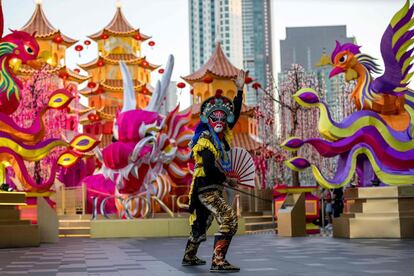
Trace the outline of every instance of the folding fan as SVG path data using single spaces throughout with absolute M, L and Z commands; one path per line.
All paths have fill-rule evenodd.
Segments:
M 230 150 L 229 156 L 231 163 L 231 170 L 225 173 L 227 177 L 237 178 L 240 185 L 242 185 L 253 188 L 255 187 L 255 166 L 252 158 L 248 151 L 242 148 L 235 147 Z M 220 162 L 217 162 L 219 168 L 224 171 L 222 166 L 221 166 Z

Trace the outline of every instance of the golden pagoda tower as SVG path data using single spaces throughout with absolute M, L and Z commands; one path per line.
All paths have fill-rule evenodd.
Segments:
M 233 100 L 237 93 L 237 89 L 233 81 L 237 76 L 240 70 L 230 63 L 222 50 L 220 41 L 218 42 L 214 52 L 210 58 L 200 69 L 189 75 L 182 78 L 192 86 L 193 101 L 190 108 L 192 112 L 192 119 L 191 124 L 195 126 L 199 121 L 200 104 L 208 98 L 214 95 L 217 89 L 223 90 L 223 95 Z M 241 147 L 251 152 L 260 148 L 263 145 L 257 140 L 258 130 L 256 120 L 253 116 L 254 108 L 250 108 L 243 103 L 240 117 L 233 129 L 233 136 L 232 147 Z
M 116 13 L 113 18 L 106 27 L 94 34 L 88 37 L 98 43 L 98 57 L 94 60 L 86 64 L 78 65 L 87 72 L 91 78 L 86 88 L 79 92 L 88 98 L 88 106 L 96 110 L 95 114 L 92 117 L 97 115 L 100 120 L 101 127 L 96 127 L 97 120 L 92 121 L 86 118 L 80 122 L 84 125 L 85 132 L 97 135 L 102 135 L 101 147 L 111 143 L 113 121 L 117 112 L 121 109 L 123 100 L 123 82 L 119 62 L 122 61 L 127 65 L 132 77 L 137 101 L 137 108 L 143 108 L 148 105 L 151 95 L 151 87 L 148 85 L 151 81 L 151 72 L 159 67 L 146 61 L 146 57 L 141 55 L 141 43 L 151 38 L 142 33 L 128 22 L 122 12 L 121 5 L 117 3 Z M 96 126 L 90 128 L 91 123 Z
M 41 1 L 37 0 L 35 9 L 33 14 L 29 20 L 20 30 L 31 34 L 35 33 L 35 37 L 40 47 L 39 56 L 46 65 L 44 69 L 46 72 L 59 77 L 60 87 L 67 85 L 68 82 L 72 82 L 78 84 L 89 79 L 89 77 L 82 76 L 66 67 L 66 49 L 77 43 L 77 40 L 71 38 L 61 33 L 61 31 L 53 26 L 46 17 L 42 7 Z M 16 75 L 18 75 L 24 78 L 31 76 L 37 70 L 25 65 L 21 65 Z

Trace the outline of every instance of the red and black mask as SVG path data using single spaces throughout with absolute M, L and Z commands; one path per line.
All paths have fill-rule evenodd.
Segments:
M 216 133 L 220 133 L 224 131 L 226 127 L 227 123 L 227 117 L 225 112 L 221 110 L 217 110 L 213 112 L 212 112 L 208 118 L 208 123 L 211 127 Z

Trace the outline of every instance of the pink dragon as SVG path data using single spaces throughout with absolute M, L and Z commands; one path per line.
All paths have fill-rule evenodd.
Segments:
M 121 204 L 123 200 L 134 198 L 129 208 L 135 208 L 134 216 L 140 216 L 144 214 L 138 210 L 145 200 L 154 197 L 163 205 L 163 201 L 176 184 L 190 184 L 191 176 L 188 167 L 188 162 L 190 158 L 190 151 L 188 144 L 194 131 L 187 126 L 191 116 L 190 112 L 183 114 L 178 113 L 179 105 L 165 117 L 157 112 L 164 100 L 170 80 L 173 66 L 173 57 L 170 55 L 162 80 L 158 82 L 148 107 L 144 110 L 136 110 L 136 101 L 131 78 L 126 65 L 121 62 L 120 66 L 124 81 L 124 104 L 121 112 L 117 115 L 113 131 L 116 141 L 100 151 L 96 149 L 97 158 L 103 163 L 101 170 L 97 174 L 87 177 L 83 181 L 87 187 L 88 208 L 91 212 L 93 198 L 97 198 L 98 206 L 105 197 L 105 213 L 112 213 L 118 212 L 124 215 L 125 205 Z

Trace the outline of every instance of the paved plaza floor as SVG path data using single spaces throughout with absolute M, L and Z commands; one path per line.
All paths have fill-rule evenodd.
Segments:
M 358 240 L 338 239 L 323 237 L 283 238 L 270 233 L 250 235 L 236 236 L 230 248 L 228 256 L 229 261 L 241 267 L 241 272 L 234 275 L 252 275 L 256 276 L 273 275 L 327 275 L 331 276 L 348 275 L 414 275 L 414 240 L 382 239 L 364 239 Z M 180 265 L 186 238 L 98 239 L 72 238 L 61 239 L 58 244 L 42 244 L 39 248 L 0 249 L 0 275 L 14 275 L 18 274 L 35 275 L 153 275 L 161 276 L 172 275 L 212 275 L 209 271 L 213 237 L 200 246 L 199 257 L 209 260 L 206 266 L 190 267 L 184 267 Z

